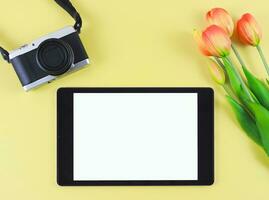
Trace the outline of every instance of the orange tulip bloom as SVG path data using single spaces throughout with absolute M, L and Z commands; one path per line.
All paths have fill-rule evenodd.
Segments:
M 234 23 L 232 18 L 228 12 L 224 9 L 220 8 L 215 8 L 211 10 L 206 14 L 206 18 L 210 25 L 216 25 L 224 29 L 229 36 L 232 36 L 234 31 Z
M 262 37 L 262 33 L 261 29 L 259 25 L 255 19 L 251 14 L 247 13 L 248 14 L 244 14 L 241 19 L 237 22 L 237 31 L 239 39 L 245 44 L 248 44 L 254 46 L 258 46 Z
M 203 54 L 207 56 L 224 57 L 228 56 L 230 52 L 231 48 L 231 40 L 229 36 L 223 29 L 218 26 L 214 25 L 210 25 L 206 30 L 201 33 L 195 30 L 194 33 L 194 37 L 198 44 L 199 48 Z

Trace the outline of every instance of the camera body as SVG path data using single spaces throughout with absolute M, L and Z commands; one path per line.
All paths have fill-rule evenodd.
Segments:
M 88 64 L 89 64 L 89 59 L 86 51 L 80 39 L 78 31 L 72 26 L 69 26 L 50 34 L 44 36 L 34 41 L 15 50 L 9 52 L 9 56 L 10 62 L 13 66 L 20 81 L 23 87 L 26 91 L 30 90 L 43 84 L 48 83 L 64 75 L 82 68 Z

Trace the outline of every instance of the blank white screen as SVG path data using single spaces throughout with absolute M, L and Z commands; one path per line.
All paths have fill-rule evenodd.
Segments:
M 74 93 L 74 154 L 73 172 L 75 181 L 106 180 L 198 180 L 198 119 L 197 93 L 133 93 Z

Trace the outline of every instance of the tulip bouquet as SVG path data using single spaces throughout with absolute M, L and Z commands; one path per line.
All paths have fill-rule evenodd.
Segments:
M 241 127 L 249 137 L 265 151 L 269 157 L 269 80 L 264 81 L 259 79 L 250 72 L 232 41 L 231 37 L 236 29 L 238 38 L 243 44 L 250 45 L 256 48 L 264 65 L 266 71 L 269 76 L 269 68 L 266 60 L 260 45 L 262 34 L 261 29 L 254 17 L 248 13 L 243 15 L 242 18 L 237 21 L 236 28 L 232 19 L 232 18 L 227 11 L 221 8 L 214 8 L 206 14 L 206 18 L 209 24 L 209 25 L 205 30 L 201 32 L 194 30 L 194 37 L 198 44 L 199 48 L 203 54 L 209 58 L 209 68 L 212 76 L 216 83 L 223 87 L 227 95 L 227 99 L 231 106 Z M 230 57 L 232 50 L 238 60 L 244 73 L 244 77 L 240 72 Z

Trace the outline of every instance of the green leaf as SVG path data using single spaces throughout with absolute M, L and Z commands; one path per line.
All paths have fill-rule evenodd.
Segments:
M 243 90 L 242 84 L 239 79 L 236 73 L 234 68 L 231 66 L 230 62 L 225 59 L 223 59 L 223 61 L 226 73 L 229 79 L 230 84 L 232 88 L 232 89 L 238 98 L 244 102 L 245 100 L 249 101 L 253 101 L 253 99 L 256 103 L 260 103 L 259 102 L 253 93 L 247 88 L 246 88 L 250 94 L 252 98 L 251 100 L 248 94 L 247 94 L 245 90 Z
M 241 89 L 238 95 L 238 97 L 242 104 L 247 107 L 248 106 L 248 102 L 250 101 L 252 102 L 249 97 L 243 89 L 241 86 Z M 255 103 L 260 104 L 258 100 L 254 94 L 253 94 L 251 90 L 249 90 L 249 92 L 252 97 L 252 99 L 253 99 Z
M 243 66 L 243 70 L 248 81 L 248 86 L 249 86 L 251 90 L 257 98 L 261 104 L 269 110 L 269 90 L 265 83 L 260 80 L 259 80 L 253 75 L 244 67 Z
M 250 138 L 260 146 L 262 147 L 263 145 L 261 139 L 260 134 L 255 122 L 248 112 L 238 103 L 232 97 L 228 96 L 227 95 L 227 99 L 231 106 L 241 127 Z
M 231 86 L 236 95 L 239 95 L 241 92 L 241 84 L 234 70 L 231 66 L 229 62 L 225 59 L 223 59 L 224 67 L 225 65 L 225 70 L 229 79 L 230 83 Z
M 249 103 L 248 107 L 250 108 L 252 113 L 253 113 L 256 120 L 256 124 L 259 131 L 264 149 L 269 157 L 269 111 L 265 108 L 262 105 L 250 102 Z

